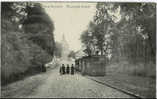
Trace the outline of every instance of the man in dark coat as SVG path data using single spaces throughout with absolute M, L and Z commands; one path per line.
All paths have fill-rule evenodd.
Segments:
M 70 70 L 69 64 L 67 64 L 66 71 L 67 74 L 69 74 Z
M 73 76 L 74 72 L 74 67 L 72 63 L 71 69 L 71 73 Z
M 59 72 L 62 76 L 63 73 L 62 68 L 62 65 L 59 70 Z
M 62 74 L 65 74 L 65 67 L 63 63 L 61 68 Z

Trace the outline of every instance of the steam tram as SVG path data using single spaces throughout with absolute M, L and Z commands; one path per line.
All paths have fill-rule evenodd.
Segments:
M 80 72 L 81 72 L 82 75 L 86 75 L 97 76 L 103 76 L 107 73 L 105 72 L 106 70 L 107 58 L 104 56 L 98 56 L 94 55 L 96 56 L 86 56 L 75 60 L 75 69 Z

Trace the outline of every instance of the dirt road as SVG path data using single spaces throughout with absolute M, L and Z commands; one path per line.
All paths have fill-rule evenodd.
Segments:
M 84 77 L 79 74 L 71 75 L 63 75 L 61 76 L 58 71 L 59 71 L 59 68 L 56 68 L 56 69 L 49 71 L 46 73 L 36 75 L 23 80 L 24 81 L 19 81 L 2 88 L 2 97 L 16 97 L 20 98 L 24 97 L 28 98 L 47 97 L 51 97 L 70 98 L 89 97 L 93 97 L 102 98 L 100 97 L 109 98 L 114 97 L 119 98 L 117 97 L 126 98 L 131 98 L 131 96 L 125 94 L 109 87 L 102 85 L 96 82 L 91 80 Z

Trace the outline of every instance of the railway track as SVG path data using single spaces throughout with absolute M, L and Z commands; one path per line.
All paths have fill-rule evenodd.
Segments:
M 140 99 L 146 98 L 147 97 L 143 97 L 139 95 L 134 93 L 121 88 L 119 88 L 106 82 L 103 82 L 92 78 L 86 77 L 87 78 L 94 81 L 98 83 L 109 87 L 117 90 L 121 92 L 134 97 Z

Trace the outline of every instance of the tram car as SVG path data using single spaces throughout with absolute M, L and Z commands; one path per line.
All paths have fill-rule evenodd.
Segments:
M 104 56 L 88 56 L 80 58 L 76 60 L 75 59 L 76 69 L 77 71 L 81 72 L 82 75 L 86 75 L 97 76 L 103 76 L 107 73 L 105 72 L 106 70 L 107 58 Z

